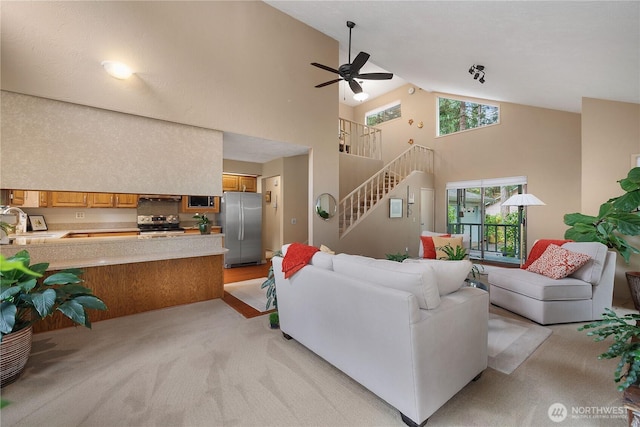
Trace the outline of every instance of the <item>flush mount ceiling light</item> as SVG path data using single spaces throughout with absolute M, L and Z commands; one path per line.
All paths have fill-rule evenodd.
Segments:
M 469 70 L 469 74 L 473 75 L 474 80 L 478 80 L 481 84 L 485 82 L 484 76 L 485 78 L 485 74 L 484 69 L 486 68 L 482 65 L 475 65 L 475 64 L 471 66 Z
M 112 76 L 119 79 L 126 79 L 130 77 L 133 73 L 130 67 L 120 62 L 114 61 L 103 61 L 101 64 L 107 72 Z
M 357 101 L 359 101 L 361 102 L 369 98 L 369 94 L 365 92 L 359 92 L 361 93 L 356 93 L 353 98 Z

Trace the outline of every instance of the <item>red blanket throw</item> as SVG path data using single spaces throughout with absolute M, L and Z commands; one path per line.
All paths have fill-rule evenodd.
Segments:
M 315 247 L 293 242 L 288 248 L 282 263 L 282 268 L 285 278 L 288 278 L 308 264 L 313 256 L 319 249 Z
M 554 244 L 560 246 L 561 246 L 565 243 L 570 242 L 573 240 L 550 239 L 540 239 L 535 242 L 527 259 L 525 263 L 521 268 L 526 270 L 528 267 L 542 255 L 550 244 Z

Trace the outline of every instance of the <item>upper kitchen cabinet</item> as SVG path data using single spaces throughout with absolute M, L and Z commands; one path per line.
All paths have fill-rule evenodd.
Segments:
M 115 202 L 114 207 L 119 208 L 137 208 L 138 204 L 138 194 L 130 194 L 120 193 L 115 195 Z
M 9 190 L 10 204 L 11 206 L 28 207 L 48 207 L 48 192 L 42 191 L 13 190 Z
M 238 191 L 253 192 L 257 192 L 257 177 L 253 176 L 241 175 L 223 174 L 222 183 L 223 191 Z
M 25 199 L 26 191 L 22 190 L 11 190 L 10 193 L 10 202 L 11 206 L 23 206 L 25 201 Z
M 78 192 L 62 192 L 56 191 L 51 193 L 50 202 L 51 200 L 51 207 L 88 207 L 88 193 Z
M 114 195 L 110 193 L 89 193 L 88 202 L 88 207 L 101 208 L 109 208 L 113 207 L 114 201 Z

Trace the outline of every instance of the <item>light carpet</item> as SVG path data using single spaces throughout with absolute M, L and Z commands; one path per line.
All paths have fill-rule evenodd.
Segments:
M 261 289 L 261 285 L 266 280 L 266 276 L 262 278 L 254 279 L 230 283 L 224 285 L 224 290 L 238 299 L 254 308 L 260 312 L 264 312 L 267 311 L 266 306 L 267 301 L 266 294 L 266 289 Z
M 18 381 L 2 389 L 2 398 L 12 402 L 1 411 L 2 427 L 60 426 L 185 427 L 371 427 L 404 426 L 396 410 L 294 340 L 286 341 L 279 331 L 271 330 L 265 317 L 246 318 L 218 299 L 96 322 L 91 330 L 79 327 L 35 334 L 32 353 L 24 373 Z M 610 344 L 596 341 L 576 329 L 580 324 L 550 325 L 554 333 L 510 376 L 488 368 L 477 382 L 471 382 L 433 414 L 427 425 L 432 427 L 467 426 L 545 427 L 626 426 L 626 414 L 607 419 L 595 418 L 566 419 L 559 425 L 548 418 L 549 405 L 560 402 L 567 407 L 621 408 L 621 393 L 616 391 L 613 374 L 617 361 L 596 359 Z M 511 318 L 516 316 L 497 307 L 491 307 L 492 312 Z
M 496 370 L 506 374 L 510 374 L 519 366 L 551 335 L 552 330 L 538 325 L 504 317 L 490 312 L 489 317 L 488 350 L 488 366 Z

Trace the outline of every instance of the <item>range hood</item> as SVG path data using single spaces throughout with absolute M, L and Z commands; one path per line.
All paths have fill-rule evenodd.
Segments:
M 142 200 L 149 200 L 170 201 L 181 201 L 182 197 L 183 196 L 175 195 L 151 194 L 147 194 L 145 195 L 139 195 L 139 199 Z

